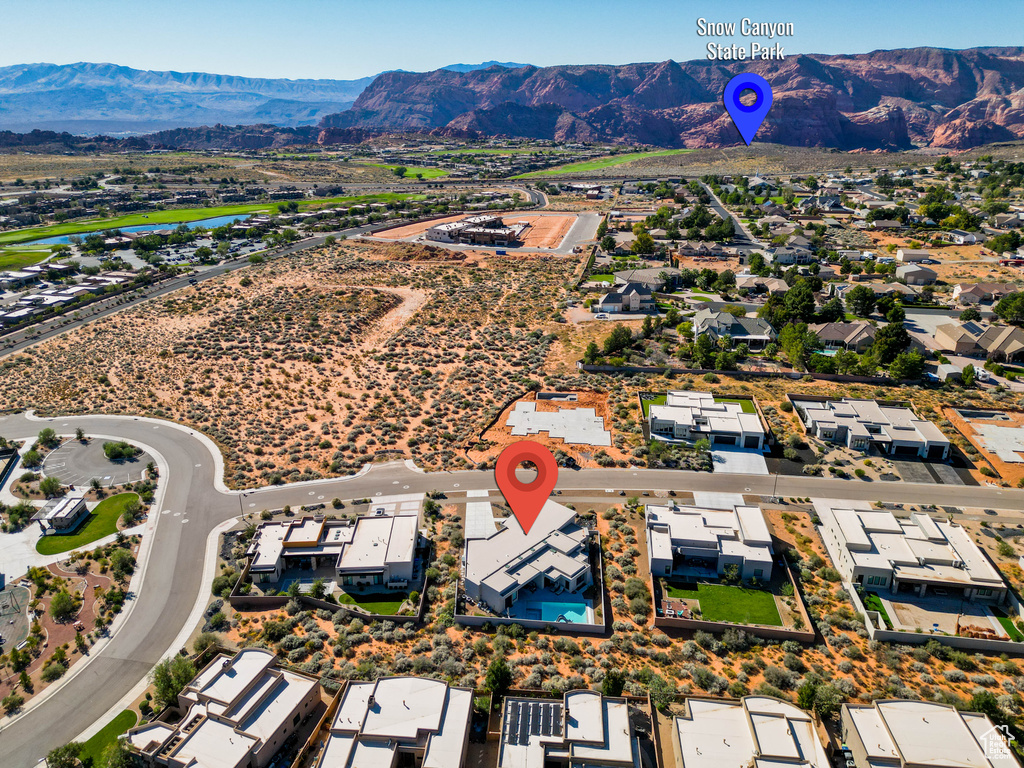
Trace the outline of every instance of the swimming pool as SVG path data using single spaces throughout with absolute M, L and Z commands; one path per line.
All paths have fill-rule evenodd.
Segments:
M 589 612 L 589 606 L 584 602 L 538 602 L 530 601 L 522 604 L 523 619 L 537 619 L 554 623 L 560 622 L 560 616 L 570 623 L 590 623 Z

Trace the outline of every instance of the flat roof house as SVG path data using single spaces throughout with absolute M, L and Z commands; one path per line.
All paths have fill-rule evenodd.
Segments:
M 259 525 L 246 553 L 251 558 L 250 573 L 254 583 L 279 582 L 286 568 L 316 568 L 333 566 L 339 580 L 346 586 L 384 585 L 390 587 L 406 587 L 413 577 L 416 546 L 419 539 L 417 515 L 395 515 L 390 516 L 358 517 L 353 525 L 345 521 L 331 521 L 310 517 L 293 520 L 266 522 Z
M 735 343 L 746 343 L 751 350 L 760 350 L 768 343 L 776 339 L 776 332 L 768 322 L 761 318 L 736 317 L 729 313 L 705 309 L 697 312 L 692 320 L 694 337 L 707 333 L 715 341 L 728 335 Z
M 553 765 L 564 765 L 582 768 L 642 768 L 641 753 L 638 738 L 634 731 L 627 701 L 619 698 L 606 697 L 595 691 L 578 690 L 565 693 L 561 701 L 506 696 L 503 707 L 500 749 L 497 768 L 546 768 Z
M 461 768 L 465 766 L 473 704 L 472 689 L 452 687 L 439 680 L 404 676 L 382 678 L 372 682 L 350 682 L 345 689 L 330 728 L 330 734 L 315 768 L 390 768 L 407 765 L 422 768 Z
M 320 702 L 320 688 L 317 680 L 275 667 L 276 654 L 264 649 L 251 648 L 241 650 L 233 657 L 223 654 L 216 656 L 178 696 L 178 709 L 185 714 L 175 726 L 158 720 L 129 730 L 127 738 L 147 766 L 165 766 L 172 768 L 266 768 L 285 743 Z
M 935 519 L 923 513 L 913 513 L 909 520 L 896 518 L 890 511 L 823 505 L 817 507 L 823 536 L 837 568 L 848 582 L 877 591 L 887 587 L 894 593 L 908 590 L 925 597 L 930 586 L 968 599 L 1001 602 L 1008 590 L 1001 576 L 963 527 Z
M 648 409 L 650 434 L 652 438 L 668 438 L 691 443 L 701 439 L 707 439 L 714 445 L 730 445 L 753 450 L 762 450 L 765 438 L 765 430 L 751 400 L 751 408 L 745 411 L 742 402 L 718 400 L 710 393 L 686 391 L 672 391 L 667 393 L 665 404 L 651 404 Z
M 528 533 L 524 533 L 518 521 L 513 516 L 503 520 L 500 528 L 486 538 L 467 539 L 464 552 L 465 592 L 468 599 L 488 606 L 491 611 L 500 614 L 512 606 L 524 588 L 547 587 L 559 591 L 576 592 L 589 586 L 593 581 L 589 555 L 590 533 L 576 522 L 576 511 L 548 499 Z
M 773 552 L 770 532 L 759 507 L 739 505 L 729 509 L 711 509 L 694 506 L 673 505 L 647 505 L 645 510 L 647 545 L 651 572 L 654 577 L 669 576 L 678 571 L 691 575 L 705 575 L 703 571 L 712 571 L 720 577 L 729 565 L 736 565 L 741 579 L 769 580 L 772 573 Z
M 748 696 L 738 701 L 690 698 L 685 701 L 686 715 L 674 718 L 673 741 L 677 757 L 677 766 L 688 768 L 768 768 L 782 765 L 803 768 L 830 768 L 830 762 L 810 714 L 787 702 L 764 696 Z
M 857 768 L 879 768 L 884 765 L 896 768 L 1019 768 L 1002 729 L 996 727 L 986 714 L 958 710 L 952 706 L 935 702 L 904 700 L 878 700 L 870 704 L 842 704 L 841 713 L 842 739 L 851 752 Z
M 892 404 L 885 404 L 870 400 L 846 399 L 840 400 L 814 400 L 793 398 L 793 402 L 808 431 L 820 440 L 842 444 L 855 450 L 868 451 L 872 446 L 884 454 L 915 455 L 927 460 L 944 460 L 949 456 L 950 442 L 934 424 L 918 417 L 910 408 Z
M 49 501 L 33 515 L 32 520 L 37 522 L 44 533 L 48 531 L 58 531 L 67 532 L 77 527 L 89 514 L 84 497 L 63 497 Z

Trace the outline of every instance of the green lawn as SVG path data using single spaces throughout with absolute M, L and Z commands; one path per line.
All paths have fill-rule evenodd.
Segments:
M 740 398 L 733 398 L 715 397 L 713 402 L 720 403 L 736 403 L 740 405 L 742 412 L 751 414 L 756 413 L 755 406 L 751 400 Z
M 1012 620 L 1000 607 L 992 606 L 991 610 L 1007 633 L 1011 641 L 1018 642 L 1024 641 L 1024 633 L 1014 624 Z
M 763 590 L 722 584 L 698 584 L 697 590 L 690 590 L 681 588 L 668 582 L 665 589 L 668 597 L 683 599 L 695 599 L 699 601 L 702 618 L 707 621 L 782 626 L 782 621 L 772 593 Z
M 610 283 L 614 282 L 614 275 L 610 274 L 598 274 L 596 275 L 591 275 L 589 279 L 591 281 L 597 281 Z
M 106 749 L 116 741 L 117 737 L 136 725 L 138 718 L 132 710 L 125 710 L 119 714 L 109 723 L 93 736 L 84 742 L 82 750 L 79 756 L 83 766 L 101 766 L 101 758 Z
M 641 401 L 644 419 L 648 418 L 650 406 L 655 404 L 662 405 L 666 403 L 667 399 L 667 394 L 662 394 L 650 399 L 642 399 Z
M 395 615 L 408 597 L 408 592 L 385 592 L 383 593 L 354 594 L 344 593 L 339 596 L 338 602 L 344 605 L 357 605 L 361 608 L 373 614 L 382 615 Z
M 30 249 L 26 248 L 16 249 L 8 249 L 0 248 L 0 270 L 16 270 L 26 266 L 32 265 L 37 263 L 48 256 L 51 252 L 49 248 L 42 248 Z
M 876 593 L 870 592 L 864 592 L 861 596 L 866 609 L 878 612 L 882 617 L 886 627 L 891 629 L 893 625 L 891 620 L 880 598 Z
M 121 493 L 103 500 L 91 513 L 84 523 L 71 535 L 51 535 L 40 538 L 36 546 L 37 552 L 44 555 L 52 555 L 82 548 L 95 541 L 117 532 L 117 522 L 129 501 L 139 496 L 134 493 Z
M 709 302 L 713 300 L 712 296 L 702 295 L 694 295 L 687 298 L 693 301 L 705 302 Z
M 195 208 L 187 208 L 157 211 L 100 219 L 81 220 L 12 231 L 0 234 L 0 245 L 27 243 L 39 239 L 150 224 L 176 224 L 223 216 L 237 216 L 242 219 L 253 213 L 266 212 L 276 209 L 277 203 L 261 203 Z M 301 201 L 297 201 L 301 211 L 342 204 L 356 204 L 410 199 L 423 200 L 426 196 L 404 193 L 383 193 L 370 195 L 348 196 Z
M 636 160 L 648 158 L 668 156 L 688 153 L 694 151 L 690 149 L 680 149 L 649 152 L 626 153 L 577 162 L 517 175 L 512 177 L 516 179 L 535 178 L 549 176 L 556 176 L 569 173 L 594 171 L 616 166 Z
M 422 167 L 406 166 L 407 171 L 402 180 L 411 181 L 416 180 L 417 174 L 421 174 L 424 180 L 434 179 L 444 177 L 448 175 L 448 171 L 434 167 Z M 368 164 L 372 167 L 377 167 L 391 171 L 400 166 L 389 164 Z

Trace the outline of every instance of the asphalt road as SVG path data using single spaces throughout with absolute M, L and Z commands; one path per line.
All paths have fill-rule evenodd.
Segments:
M 52 748 L 76 738 L 147 675 L 185 625 L 194 605 L 206 588 L 199 563 L 211 529 L 241 513 L 328 501 L 336 497 L 347 499 L 442 489 L 447 492 L 497 488 L 492 473 L 475 471 L 420 473 L 399 462 L 379 465 L 358 477 L 266 488 L 240 493 L 218 491 L 215 484 L 215 459 L 193 432 L 161 422 L 125 416 L 89 416 L 30 421 L 24 414 L 0 417 L 0 433 L 9 438 L 33 438 L 47 425 L 62 435 L 72 435 L 78 426 L 88 434 L 114 435 L 152 447 L 167 463 L 165 509 L 185 515 L 160 514 L 152 541 L 152 555 L 134 610 L 107 646 L 96 652 L 81 672 L 68 680 L 60 691 L 0 730 L 0 752 L 4 768 L 30 768 Z M 982 506 L 1017 512 L 1024 510 L 1024 490 L 867 482 L 825 478 L 722 475 L 665 470 L 617 469 L 561 470 L 557 487 L 560 491 L 615 489 L 607 497 L 616 499 L 619 489 L 633 495 L 646 490 L 696 490 L 971 506 Z

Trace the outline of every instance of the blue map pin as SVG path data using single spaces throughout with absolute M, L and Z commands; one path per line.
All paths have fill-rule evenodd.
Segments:
M 773 95 L 769 83 L 762 77 L 754 73 L 741 73 L 732 78 L 726 86 L 724 93 L 724 105 L 745 142 L 749 146 L 764 120 L 773 102 Z M 750 107 L 740 102 L 740 95 L 747 90 L 753 91 L 757 100 Z

